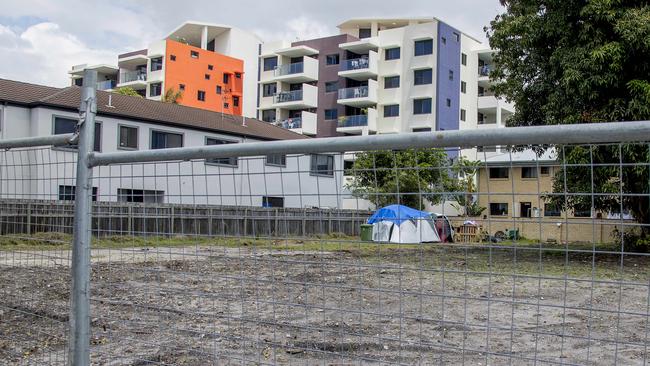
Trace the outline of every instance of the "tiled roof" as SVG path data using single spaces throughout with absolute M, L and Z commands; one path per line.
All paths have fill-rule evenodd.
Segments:
M 302 139 L 307 137 L 256 119 L 246 118 L 244 124 L 243 117 L 230 115 L 206 110 L 167 103 L 102 91 L 97 91 L 97 97 L 98 115 L 111 116 L 119 118 L 131 119 L 184 128 L 190 128 L 235 135 L 245 136 L 269 140 Z M 0 79 L 0 102 L 23 104 L 34 107 L 43 106 L 68 109 L 77 111 L 79 107 L 81 88 L 74 86 L 63 88 L 57 88 Z

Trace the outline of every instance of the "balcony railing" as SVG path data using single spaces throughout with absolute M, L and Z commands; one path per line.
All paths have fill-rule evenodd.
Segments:
M 146 81 L 147 79 L 147 73 L 142 71 L 123 71 L 121 72 L 120 73 L 120 83 L 124 83 L 136 81 Z
M 366 115 L 352 115 L 354 116 L 349 116 L 341 117 L 338 122 L 338 127 L 358 127 L 367 126 L 368 124 L 368 116 Z
M 116 86 L 116 80 L 107 80 L 103 81 L 97 82 L 97 90 L 107 90 L 114 89 Z
M 491 70 L 491 66 L 486 64 L 487 65 L 479 66 L 478 69 L 479 76 L 489 76 L 490 70 Z
M 338 94 L 338 99 L 364 98 L 369 96 L 369 90 L 368 86 L 361 86 L 357 87 L 353 87 L 349 88 L 339 89 Z
M 303 91 L 301 90 L 294 90 L 296 91 L 283 92 L 279 93 L 274 96 L 274 103 L 281 103 L 297 101 L 301 101 L 303 98 Z
M 302 62 L 298 63 L 294 63 L 282 65 L 278 66 L 275 70 L 274 76 L 281 76 L 293 74 L 296 74 L 304 72 L 304 64 L 305 63 Z
M 358 70 L 363 69 L 367 69 L 370 67 L 370 63 L 369 58 L 365 57 L 360 58 L 345 60 L 346 61 L 341 64 L 341 71 Z
M 295 118 L 290 118 L 274 123 L 278 126 L 287 129 L 295 129 L 302 128 L 302 120 L 299 116 Z

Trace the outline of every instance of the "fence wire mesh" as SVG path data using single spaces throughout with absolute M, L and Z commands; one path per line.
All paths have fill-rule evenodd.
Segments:
M 531 146 L 493 146 L 440 150 L 425 149 L 309 155 L 301 154 L 106 165 L 93 169 L 93 227 L 91 297 L 91 363 L 112 365 L 287 364 L 426 364 L 603 364 L 647 364 L 650 295 L 648 203 L 650 199 L 650 143 L 614 143 L 595 145 Z M 69 291 L 70 239 L 74 201 L 74 154 L 46 148 L 1 152 L 2 222 L 0 261 L 2 287 L 1 358 L 17 364 L 65 364 Z M 377 208 L 393 204 L 409 205 L 414 211 L 396 208 L 380 217 L 372 227 L 364 226 Z

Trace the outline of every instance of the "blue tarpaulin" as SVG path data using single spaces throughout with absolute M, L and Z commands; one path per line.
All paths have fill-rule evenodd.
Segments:
M 389 221 L 399 225 L 407 220 L 413 220 L 430 217 L 430 213 L 418 210 L 402 205 L 389 205 L 378 210 L 368 219 L 367 224 L 373 224 L 382 221 Z

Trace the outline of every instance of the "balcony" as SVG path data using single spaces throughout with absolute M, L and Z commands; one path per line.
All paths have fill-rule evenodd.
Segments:
M 316 135 L 317 131 L 317 115 L 314 113 L 302 111 L 300 117 L 288 118 L 284 120 L 276 122 L 275 125 L 292 131 L 298 133 L 306 135 Z
M 354 107 L 366 107 L 371 106 L 377 103 L 377 81 L 370 79 L 368 82 L 368 86 L 361 86 L 342 89 L 339 89 L 338 94 L 338 103 Z
M 370 51 L 367 57 L 363 57 L 354 59 L 344 60 L 341 65 L 341 69 L 338 73 L 339 77 L 344 77 L 359 81 L 364 81 L 377 76 L 378 72 L 378 54 L 374 51 Z
M 146 71 L 120 71 L 120 80 L 117 86 L 122 87 L 145 88 L 147 80 L 147 75 Z
M 317 87 L 303 83 L 302 90 L 288 91 L 280 92 L 275 94 L 272 107 L 276 108 L 297 109 L 317 108 L 317 99 L 318 91 Z
M 97 90 L 110 90 L 115 88 L 117 84 L 116 80 L 105 80 L 103 81 L 97 82 Z
M 500 109 L 513 113 L 514 111 L 514 107 L 512 103 L 509 103 L 502 99 L 500 99 L 493 95 L 484 95 L 478 97 L 478 111 L 488 111 Z
M 366 135 L 370 132 L 376 132 L 377 111 L 373 108 L 367 108 L 367 114 L 361 115 L 344 116 L 339 118 L 337 132 L 348 134 L 361 134 Z
M 491 65 L 487 64 L 482 65 L 484 66 L 479 66 L 478 69 L 478 73 L 479 77 L 488 77 L 491 70 Z
M 303 62 L 280 65 L 274 70 L 274 75 L 273 80 L 278 81 L 296 83 L 301 83 L 318 80 L 318 60 L 310 57 L 303 57 Z

